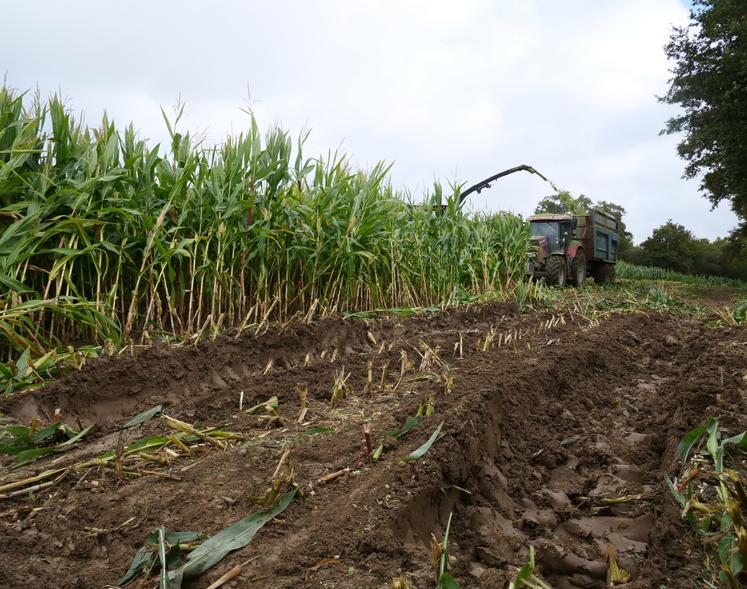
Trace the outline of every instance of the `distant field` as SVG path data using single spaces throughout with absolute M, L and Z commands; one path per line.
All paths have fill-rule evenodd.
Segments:
M 626 262 L 619 262 L 617 265 L 617 276 L 620 278 L 626 278 L 642 280 L 665 280 L 707 286 L 722 286 L 743 289 L 747 289 L 747 283 L 738 279 L 716 276 L 690 275 L 676 272 L 659 267 L 634 265 Z

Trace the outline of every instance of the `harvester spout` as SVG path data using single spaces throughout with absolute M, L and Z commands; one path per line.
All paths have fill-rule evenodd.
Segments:
M 496 180 L 505 176 L 521 171 L 525 171 L 537 175 L 552 186 L 554 190 L 558 190 L 550 180 L 531 166 L 527 165 L 521 165 L 505 170 L 486 179 L 471 186 L 461 193 L 459 204 L 461 205 L 467 197 L 474 192 L 480 193 L 484 188 L 489 188 L 491 183 Z

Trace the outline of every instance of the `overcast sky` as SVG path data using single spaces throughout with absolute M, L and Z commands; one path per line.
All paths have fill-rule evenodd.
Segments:
M 736 218 L 725 205 L 714 211 L 697 190 L 697 182 L 682 180 L 684 164 L 676 154 L 677 137 L 657 135 L 673 111 L 654 98 L 667 90 L 668 65 L 662 49 L 673 25 L 688 22 L 685 0 L 481 0 L 458 2 L 439 0 L 194 1 L 38 1 L 3 3 L 0 67 L 11 86 L 24 89 L 38 87 L 45 94 L 60 89 L 73 109 L 85 112 L 87 123 L 96 124 L 105 108 L 118 124 L 133 121 L 145 137 L 161 142 L 166 134 L 159 107 L 172 107 L 180 96 L 186 104 L 185 128 L 202 131 L 213 142 L 248 125 L 241 107 L 251 106 L 264 128 L 276 122 L 295 133 L 306 127 L 313 131 L 308 146 L 315 155 L 341 145 L 363 167 L 384 160 L 394 162 L 393 182 L 418 194 L 435 179 L 473 182 L 520 163 L 533 165 L 562 188 L 622 204 L 628 210 L 627 223 L 638 242 L 670 217 L 703 238 L 724 235 L 736 224 Z M 550 187 L 534 176 L 522 174 L 507 178 L 473 200 L 474 208 L 531 212 Z

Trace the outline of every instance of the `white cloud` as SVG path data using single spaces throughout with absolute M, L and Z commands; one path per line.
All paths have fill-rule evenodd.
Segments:
M 133 120 L 143 135 L 162 142 L 166 137 L 159 106 L 171 107 L 180 95 L 188 105 L 184 125 L 215 141 L 246 126 L 247 117 L 239 108 L 250 104 L 264 126 L 279 120 L 294 133 L 311 126 L 310 147 L 315 154 L 342 144 L 362 166 L 384 159 L 394 162 L 394 181 L 417 189 L 436 178 L 475 181 L 518 163 L 532 164 L 562 186 L 595 198 L 619 202 L 629 210 L 628 223 L 638 240 L 670 217 L 705 237 L 724 235 L 737 221 L 728 209 L 709 212 L 709 203 L 697 193 L 697 183 L 680 179 L 684 165 L 675 152 L 676 138 L 657 136 L 672 109 L 656 103 L 655 95 L 665 92 L 668 73 L 663 49 L 672 25 L 687 22 L 688 11 L 680 0 L 618 0 L 509 1 L 339 0 L 268 2 L 228 0 L 207 4 L 196 0 L 116 3 L 82 0 L 73 5 L 51 1 L 13 4 L 4 9 L 5 22 L 14 23 L 0 39 L 0 70 L 7 70 L 9 83 L 24 88 L 39 85 L 44 93 L 60 88 L 93 124 L 105 108 L 120 124 Z M 551 188 L 532 176 L 508 178 L 474 200 L 472 207 L 529 211 Z

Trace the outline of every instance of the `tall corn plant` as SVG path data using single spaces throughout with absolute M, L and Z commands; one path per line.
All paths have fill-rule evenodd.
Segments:
M 0 90 L 0 352 L 7 372 L 24 353 L 27 367 L 51 349 L 83 343 L 119 345 L 132 340 L 147 340 L 155 334 L 188 334 L 305 314 L 313 307 L 343 310 L 362 310 L 391 306 L 424 306 L 456 301 L 463 296 L 508 291 L 523 277 L 528 245 L 527 225 L 512 215 L 468 215 L 459 206 L 458 186 L 446 192 L 438 184 L 417 204 L 390 186 L 388 165 L 379 164 L 367 171 L 354 170 L 346 156 L 335 152 L 315 159 L 304 156 L 305 134 L 296 140 L 277 127 L 263 136 L 252 116 L 246 131 L 216 146 L 205 145 L 180 129 L 181 108 L 174 117 L 163 116 L 170 135 L 168 145 L 147 146 L 131 125 L 120 131 L 106 116 L 97 127 L 87 127 L 55 96 L 45 102 L 3 86 Z

